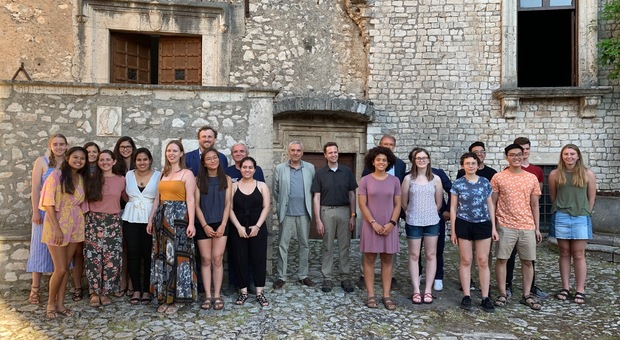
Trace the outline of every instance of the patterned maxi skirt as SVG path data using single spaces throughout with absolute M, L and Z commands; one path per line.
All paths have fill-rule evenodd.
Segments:
M 183 201 L 163 201 L 157 208 L 153 223 L 154 227 L 151 272 L 151 283 L 150 290 L 159 303 L 190 302 L 194 301 L 197 296 L 197 277 L 195 271 L 195 260 L 194 241 L 186 236 L 186 230 L 188 225 L 187 216 L 187 204 Z

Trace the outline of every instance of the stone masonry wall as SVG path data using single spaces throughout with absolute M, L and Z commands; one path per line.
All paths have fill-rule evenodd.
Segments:
M 182 138 L 189 141 L 196 140 L 196 130 L 203 125 L 211 125 L 219 131 L 217 146 L 224 154 L 230 155 L 229 148 L 238 141 L 247 141 L 252 154 L 269 175 L 271 170 L 272 116 L 272 105 L 273 91 L 253 91 L 236 88 L 171 87 L 163 89 L 152 86 L 148 87 L 103 85 L 99 86 L 41 83 L 34 85 L 29 83 L 9 84 L 0 84 L 0 132 L 3 137 L 0 142 L 0 230 L 9 231 L 30 228 L 30 177 L 34 160 L 45 152 L 48 139 L 51 134 L 61 133 L 67 136 L 70 146 L 81 145 L 88 141 L 95 141 L 104 149 L 112 149 L 117 139 L 122 135 L 132 136 L 138 147 L 148 147 L 152 152 L 155 160 L 154 167 L 161 169 L 162 149 L 169 139 Z M 122 115 L 107 136 L 101 126 L 102 108 L 117 108 Z M 187 151 L 194 149 L 198 144 L 190 143 Z

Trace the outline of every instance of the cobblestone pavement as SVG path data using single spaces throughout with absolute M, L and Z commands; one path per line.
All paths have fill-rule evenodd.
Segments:
M 436 301 L 429 305 L 413 305 L 410 300 L 411 288 L 405 257 L 400 255 L 396 277 L 403 286 L 402 290 L 391 292 L 398 304 L 396 311 L 388 311 L 381 305 L 377 310 L 364 307 L 365 291 L 355 288 L 355 292 L 347 294 L 338 286 L 329 294 L 320 291 L 320 240 L 312 241 L 310 275 L 317 284 L 314 288 L 302 287 L 292 276 L 282 290 L 272 290 L 273 277 L 268 278 L 266 294 L 272 306 L 262 309 L 252 298 L 243 306 L 233 306 L 233 297 L 224 297 L 226 305 L 224 311 L 200 310 L 198 302 L 182 308 L 176 315 L 166 316 L 156 313 L 154 305 L 142 306 L 129 305 L 128 298 L 115 298 L 111 307 L 89 308 L 87 299 L 76 303 L 71 301 L 67 306 L 77 312 L 77 316 L 72 318 L 61 317 L 49 321 L 44 318 L 45 305 L 35 306 L 27 305 L 27 290 L 4 290 L 0 297 L 0 339 L 85 339 L 98 338 L 133 339 L 192 339 L 213 338 L 224 339 L 245 338 L 260 339 L 353 338 L 373 339 L 396 338 L 479 339 L 516 339 L 531 338 L 554 339 L 617 339 L 620 335 L 620 276 L 619 265 L 592 258 L 588 259 L 588 300 L 585 306 L 552 298 L 544 301 L 542 311 L 535 312 L 520 304 L 516 295 L 511 298 L 508 305 L 489 315 L 477 307 L 469 312 L 457 308 L 462 296 L 458 289 L 458 261 L 455 247 L 447 243 L 444 287 L 443 291 L 435 292 Z M 542 245 L 538 247 L 537 284 L 549 293 L 561 287 L 557 265 L 557 253 Z M 352 249 L 354 281 L 359 277 L 359 242 L 353 241 Z M 515 273 L 515 287 L 520 287 L 520 268 Z M 472 297 L 475 303 L 479 303 L 479 292 L 473 292 Z M 380 295 L 380 285 L 377 277 L 375 288 Z M 292 264 L 289 272 L 296 273 L 296 267 Z M 406 246 L 402 244 L 401 254 L 406 254 Z M 46 301 L 47 294 L 42 293 L 42 301 Z M 296 260 L 296 255 L 289 255 L 290 259 Z M 294 245 L 291 253 L 297 254 Z

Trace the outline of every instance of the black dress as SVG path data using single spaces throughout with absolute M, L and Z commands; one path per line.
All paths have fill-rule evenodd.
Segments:
M 255 287 L 264 287 L 266 278 L 266 266 L 267 240 L 268 232 L 263 222 L 257 236 L 249 238 L 241 238 L 236 228 L 229 230 L 229 237 L 231 241 L 231 249 L 233 256 L 234 265 L 239 281 L 238 283 L 240 288 L 244 288 L 248 287 L 248 266 L 250 267 L 254 281 Z M 247 195 L 237 189 L 233 195 L 233 211 L 239 222 L 246 230 L 248 236 L 251 231 L 249 227 L 255 225 L 260 217 L 263 207 L 263 197 L 256 184 L 254 191 L 251 194 Z

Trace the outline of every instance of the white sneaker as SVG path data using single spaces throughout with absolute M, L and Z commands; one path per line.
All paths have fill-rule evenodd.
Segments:
M 438 279 L 434 280 L 434 290 L 437 291 L 442 291 L 443 289 L 443 281 L 441 280 L 436 280 Z

